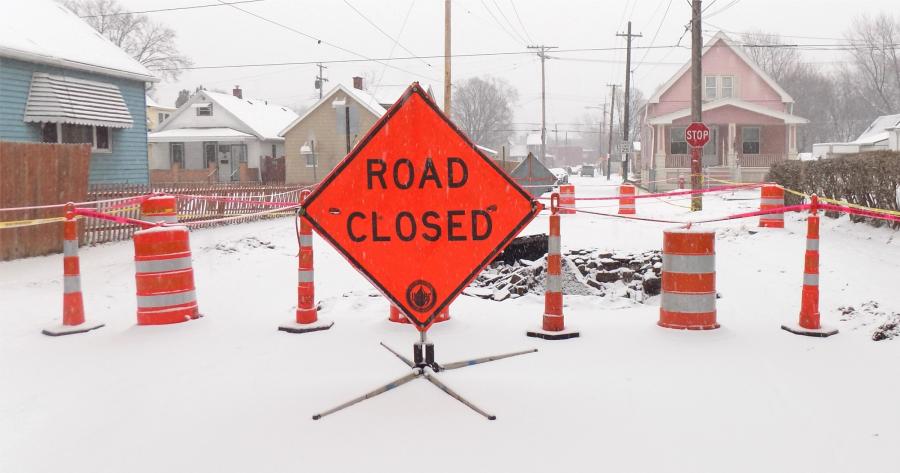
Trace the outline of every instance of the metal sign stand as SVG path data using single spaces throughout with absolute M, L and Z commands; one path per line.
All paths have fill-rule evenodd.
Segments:
M 418 378 L 423 378 L 449 395 L 483 416 L 490 420 L 496 420 L 495 416 L 484 411 L 457 393 L 434 375 L 442 371 L 457 369 L 520 355 L 537 352 L 537 349 L 533 349 L 443 364 L 436 363 L 434 355 L 434 344 L 427 339 L 426 332 L 422 331 L 420 341 L 414 344 L 412 360 L 402 355 L 382 342 L 381 345 L 412 369 L 412 372 L 351 400 L 332 408 L 312 416 L 312 420 L 317 420 L 358 403 L 384 393 Z

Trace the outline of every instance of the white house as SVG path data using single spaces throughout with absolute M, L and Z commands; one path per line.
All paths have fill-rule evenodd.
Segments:
M 281 130 L 297 118 L 297 114 L 289 108 L 263 100 L 243 98 L 241 89 L 237 86 L 231 95 L 203 90 L 195 94 L 149 135 L 149 142 L 154 144 L 149 159 L 152 182 L 199 181 L 212 182 L 284 180 L 283 167 L 276 164 L 284 158 L 284 138 L 278 135 Z M 282 176 L 271 176 L 271 169 L 281 169 Z
M 879 116 L 856 140 L 844 143 L 817 143 L 813 145 L 812 159 L 827 158 L 843 154 L 852 154 L 869 151 L 878 151 L 883 150 L 900 151 L 900 114 Z

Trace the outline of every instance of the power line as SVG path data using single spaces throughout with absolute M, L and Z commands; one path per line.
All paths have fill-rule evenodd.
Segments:
M 506 23 L 510 28 L 522 42 L 527 42 L 524 36 L 518 33 L 518 32 L 511 22 L 505 14 L 500 6 L 496 0 L 491 0 L 493 4 L 502 17 Z
M 507 30 L 505 26 L 499 21 L 492 11 L 487 5 L 484 0 L 479 0 L 485 10 L 487 11 L 494 21 L 501 29 L 501 30 L 516 42 L 519 43 L 527 43 L 524 40 L 515 36 Z
M 344 3 L 383 35 L 395 43 L 395 45 L 412 56 L 417 55 L 411 51 L 399 42 L 399 37 L 395 39 L 381 28 L 347 0 L 344 0 Z M 427 67 L 432 67 L 432 65 L 422 59 L 422 61 Z
M 126 11 L 92 15 L 85 15 L 79 17 L 81 18 L 90 18 L 127 15 L 134 14 L 142 14 L 164 12 L 195 9 L 226 6 L 236 4 L 255 3 L 264 1 L 266 0 L 241 0 L 227 3 L 222 2 L 214 4 L 208 4 L 189 6 L 158 9 L 139 11 Z
M 338 45 L 313 36 L 309 34 L 250 11 L 241 8 L 231 3 L 227 3 L 222 0 L 217 0 L 223 5 L 227 5 L 235 9 L 244 13 L 302 36 L 315 41 L 319 44 L 325 44 L 363 59 L 364 61 L 377 62 L 405 73 L 425 78 L 433 81 L 437 81 L 437 79 L 410 71 L 388 64 L 383 60 L 370 58 L 364 55 Z M 311 63 L 335 63 L 339 61 L 314 61 Z M 184 70 L 189 68 L 180 68 Z M 165 69 L 156 69 L 159 70 L 167 70 Z
M 523 22 L 522 21 L 514 1 L 513 0 L 509 0 L 514 12 L 518 22 L 526 37 L 529 43 L 533 42 Z
M 650 46 L 654 45 L 658 35 L 671 7 L 673 0 L 669 0 L 666 8 L 661 19 L 657 28 L 651 40 Z M 642 57 L 634 67 L 635 71 L 643 63 L 650 51 L 649 49 L 644 52 Z M 712 1 L 715 2 L 715 0 Z

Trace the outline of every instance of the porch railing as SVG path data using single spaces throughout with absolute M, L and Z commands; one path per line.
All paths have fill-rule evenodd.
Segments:
M 787 160 L 786 154 L 738 154 L 738 164 L 742 167 L 770 167 L 779 162 Z
M 665 164 L 666 168 L 691 168 L 691 156 L 688 154 L 667 154 L 665 160 Z

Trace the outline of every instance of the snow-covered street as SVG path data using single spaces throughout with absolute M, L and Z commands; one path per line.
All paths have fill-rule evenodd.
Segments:
M 62 255 L 0 262 L 0 472 L 107 472 L 432 471 L 436 472 L 627 471 L 757 472 L 762 471 L 897 471 L 893 450 L 900 440 L 900 340 L 872 341 L 880 316 L 844 316 L 838 308 L 876 301 L 885 318 L 899 310 L 900 239 L 895 231 L 823 217 L 821 235 L 821 310 L 823 323 L 839 328 L 840 334 L 824 339 L 795 336 L 779 327 L 798 318 L 805 243 L 805 215 L 785 215 L 785 230 L 758 229 L 756 218 L 703 226 L 717 229 L 718 330 L 702 332 L 658 328 L 658 296 L 643 304 L 614 302 L 591 296 L 565 296 L 566 323 L 581 330 L 581 338 L 553 342 L 525 337 L 526 330 L 540 324 L 544 298 L 531 294 L 499 303 L 462 295 L 451 307 L 451 320 L 430 329 L 438 360 L 446 362 L 535 347 L 539 352 L 441 374 L 441 380 L 498 418 L 492 423 L 420 379 L 316 422 L 310 416 L 404 374 L 409 370 L 379 344 L 380 340 L 406 354 L 418 335 L 411 326 L 388 323 L 388 302 L 325 242 L 315 237 L 316 293 L 324 305 L 319 317 L 336 321 L 332 330 L 299 335 L 276 331 L 278 324 L 292 320 L 296 303 L 297 239 L 290 218 L 193 231 L 191 239 L 201 319 L 171 326 L 136 326 L 133 250 L 129 241 L 81 249 L 81 269 L 87 319 L 107 324 L 98 331 L 63 337 L 45 337 L 40 330 L 61 320 Z M 660 250 L 664 224 L 578 214 L 562 216 L 562 249 Z M 637 199 L 638 216 L 688 220 L 721 216 L 758 209 L 758 190 L 704 197 L 704 211 L 691 216 L 685 199 Z M 578 197 L 617 194 L 604 178 L 572 177 Z M 615 214 L 616 201 L 580 202 L 577 206 Z M 546 211 L 530 224 L 525 234 L 547 232 Z

